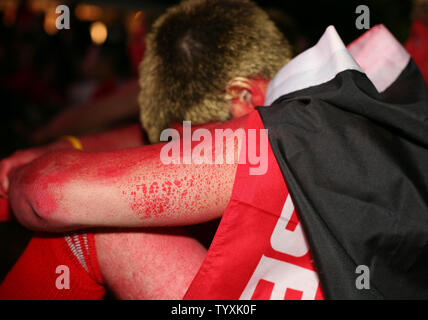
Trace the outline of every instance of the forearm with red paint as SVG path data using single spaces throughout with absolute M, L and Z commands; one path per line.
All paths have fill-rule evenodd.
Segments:
M 62 151 L 69 150 L 74 148 L 70 141 L 63 139 L 45 146 L 17 151 L 9 157 L 0 161 L 0 222 L 10 220 L 11 216 L 9 210 L 8 200 L 9 186 L 9 178 L 11 171 L 28 164 L 40 157 L 48 153 L 55 151 Z M 135 124 L 130 126 L 110 131 L 105 133 L 87 136 L 79 139 L 85 151 L 117 150 L 141 146 L 145 144 L 145 140 L 141 128 L 139 124 Z
M 123 227 L 168 226 L 194 224 L 210 220 L 221 216 L 230 198 L 238 160 L 238 145 L 234 142 L 234 147 L 215 150 L 214 144 L 211 150 L 213 154 L 223 153 L 224 158 L 232 157 L 234 163 L 208 164 L 196 164 L 193 160 L 188 164 L 164 164 L 160 156 L 164 144 L 160 144 L 129 149 L 104 152 L 83 152 L 71 150 L 50 153 L 17 170 L 12 176 L 10 199 L 12 208 L 21 223 L 30 228 L 51 231 L 60 231 L 91 227 Z M 245 127 L 246 117 L 223 124 L 215 129 L 227 128 L 236 129 Z M 174 142 L 179 144 L 184 142 L 179 140 Z
M 135 124 L 127 127 L 113 130 L 103 133 L 91 135 L 79 139 L 85 151 L 94 151 L 113 150 L 136 147 L 146 144 L 141 128 L 139 124 Z M 21 166 L 29 163 L 35 159 L 49 152 L 61 150 L 65 150 L 74 148 L 70 141 L 66 139 L 62 139 L 53 143 L 40 147 L 31 148 L 26 150 L 21 150 L 17 151 L 9 157 L 0 161 L 0 196 L 6 197 L 9 189 L 9 175 L 10 171 Z

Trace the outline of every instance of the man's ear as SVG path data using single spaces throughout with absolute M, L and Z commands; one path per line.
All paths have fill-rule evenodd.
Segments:
M 264 99 L 268 81 L 263 79 L 249 79 L 242 77 L 236 77 L 230 80 L 226 88 L 226 98 L 231 102 L 230 104 L 231 112 L 234 117 L 239 117 L 249 113 L 257 106 L 262 106 L 264 103 Z
M 270 81 L 262 78 L 251 79 L 251 88 L 252 96 L 251 101 L 254 107 L 259 106 L 264 106 L 264 102 L 267 89 L 269 82 Z

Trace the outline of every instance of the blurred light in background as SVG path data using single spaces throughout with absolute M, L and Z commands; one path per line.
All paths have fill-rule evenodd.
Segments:
M 5 0 L 0 2 L 0 11 L 3 11 L 3 22 L 5 26 L 10 26 L 14 24 L 15 23 L 18 6 L 19 5 L 18 1 L 10 0 Z
M 46 33 L 50 35 L 55 35 L 59 31 L 56 26 L 56 19 L 58 18 L 58 14 L 56 13 L 56 9 L 57 5 L 61 5 L 59 4 L 61 3 L 53 1 L 55 2 L 50 1 L 48 7 L 44 9 L 46 10 L 43 25 L 43 27 Z
M 136 11 L 138 12 L 133 11 L 129 12 L 125 17 L 125 24 L 128 31 L 131 34 L 138 32 L 144 22 L 144 17 L 145 19 L 144 13 L 142 10 Z
M 28 1 L 28 6 L 30 9 L 32 11 L 36 13 L 45 13 L 51 6 L 51 1 L 49 0 L 32 0 Z
M 94 21 L 98 20 L 102 17 L 103 13 L 103 9 L 102 8 L 95 5 L 83 4 L 78 4 L 75 9 L 75 14 L 78 19 L 84 21 Z
M 108 34 L 107 26 L 102 22 L 98 21 L 93 23 L 92 23 L 90 27 L 90 33 L 91 39 L 93 43 L 99 45 L 105 42 L 107 38 Z

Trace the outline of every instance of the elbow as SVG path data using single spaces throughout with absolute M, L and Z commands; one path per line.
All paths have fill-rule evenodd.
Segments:
M 70 229 L 67 222 L 63 217 L 58 207 L 58 204 L 55 198 L 55 193 L 49 190 L 44 190 L 44 192 L 33 194 L 21 200 L 25 202 L 21 207 L 19 211 L 14 212 L 17 219 L 23 226 L 31 230 L 46 232 L 63 232 Z
M 29 203 L 28 210 L 24 211 L 16 215 L 18 221 L 25 227 L 30 230 L 44 232 L 53 231 L 51 226 L 52 224 L 41 212 L 37 210 Z
M 66 157 L 68 161 L 75 153 L 64 152 L 61 154 L 54 152 L 43 156 L 35 160 L 29 164 L 21 167 L 12 173 L 9 194 L 9 199 L 13 214 L 22 225 L 32 230 L 54 232 L 62 232 L 70 229 L 69 223 L 66 218 L 65 207 L 63 198 L 64 194 L 64 186 L 65 180 L 60 178 L 64 175 L 65 170 L 64 166 L 59 165 Z
M 34 208 L 30 200 L 22 197 L 17 201 L 12 198 L 10 199 L 11 203 L 11 208 L 14 216 L 18 223 L 19 223 L 26 228 L 35 231 L 48 231 L 50 223 Z

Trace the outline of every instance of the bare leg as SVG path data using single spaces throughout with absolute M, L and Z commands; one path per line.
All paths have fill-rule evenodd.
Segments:
M 95 233 L 95 240 L 100 268 L 105 283 L 115 294 L 118 299 L 182 299 L 186 291 L 197 272 L 206 254 L 206 249 L 196 240 L 187 235 L 181 228 L 158 228 L 156 229 L 144 229 L 144 231 L 135 231 L 100 233 Z

